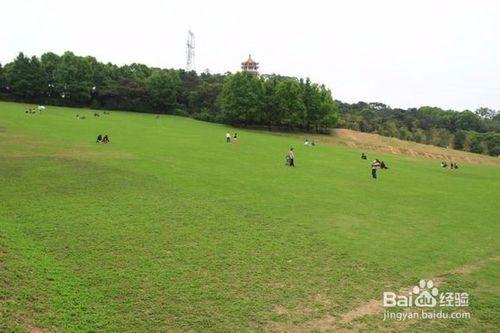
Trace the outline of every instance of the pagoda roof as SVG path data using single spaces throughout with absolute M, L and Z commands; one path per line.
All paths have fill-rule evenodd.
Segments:
M 250 53 L 248 59 L 244 62 L 242 62 L 242 65 L 257 65 L 259 64 L 252 59 Z

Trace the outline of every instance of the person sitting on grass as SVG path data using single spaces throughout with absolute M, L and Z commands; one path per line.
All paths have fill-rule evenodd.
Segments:
M 306 145 L 309 145 L 309 143 L 308 139 L 305 139 L 304 144 L 304 145 L 308 146 Z
M 366 160 L 367 158 L 366 154 L 363 152 L 362 151 L 361 158 L 361 159 Z
M 458 169 L 459 168 L 457 163 L 454 164 L 454 169 Z
M 448 167 L 447 166 L 447 163 L 444 161 L 441 162 L 441 167 L 444 168 Z
M 383 169 L 389 169 L 384 162 L 385 161 L 381 161 L 380 164 L 380 168 Z
M 310 145 L 313 146 L 317 145 L 316 144 L 315 140 L 312 140 Z
M 105 134 L 102 140 L 103 143 L 109 143 L 109 141 L 110 143 L 109 138 L 107 134 Z
M 96 143 L 101 143 L 103 140 L 103 138 L 101 134 L 100 134 L 97 136 Z

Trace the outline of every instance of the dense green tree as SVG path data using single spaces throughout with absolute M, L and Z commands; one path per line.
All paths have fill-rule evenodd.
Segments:
M 220 98 L 220 104 L 222 115 L 222 119 L 227 122 L 234 124 L 241 124 L 248 125 L 260 123 L 263 105 L 264 89 L 261 79 L 254 74 L 245 72 L 240 72 L 235 74 L 231 74 L 227 76 L 223 86 Z
M 482 137 L 482 142 L 486 143 L 487 148 L 487 152 L 488 154 L 493 156 L 500 157 L 500 133 L 486 132 L 488 133 L 481 133 Z
M 180 88 L 180 80 L 179 75 L 176 71 L 161 70 L 157 70 L 147 79 L 147 92 L 150 97 L 152 108 L 159 113 L 175 113 L 175 112 L 179 105 L 177 100 Z
M 446 129 L 440 128 L 432 128 L 430 131 L 430 137 L 432 138 L 430 142 L 429 143 L 437 146 L 444 147 L 449 147 L 452 139 L 452 134 L 448 131 Z
M 475 112 L 475 114 L 484 119 L 493 119 L 497 112 L 495 110 L 485 107 L 479 107 Z
M 398 135 L 398 129 L 395 121 L 391 120 L 390 120 L 384 125 L 386 126 L 381 126 L 381 129 L 378 131 L 380 135 L 391 137 L 397 137 Z
M 46 95 L 46 90 L 47 84 L 40 61 L 36 57 L 28 58 L 21 52 L 13 62 L 7 77 L 8 84 L 13 95 L 22 100 L 32 100 L 37 102 L 43 99 Z
M 426 143 L 427 137 L 425 131 L 419 128 L 416 128 L 414 132 L 414 141 L 415 141 L 419 143 Z
M 454 149 L 463 150 L 465 146 L 467 137 L 466 132 L 462 130 L 459 131 L 458 131 L 454 134 L 453 147 Z
M 368 106 L 362 109 L 360 113 L 360 114 L 362 118 L 359 129 L 363 132 L 374 132 L 376 128 L 376 112 Z
M 265 79 L 263 83 L 264 88 L 264 92 L 263 107 L 261 117 L 262 123 L 266 125 L 270 128 L 273 126 L 277 126 L 281 123 L 280 119 L 280 115 L 276 112 L 277 108 L 277 102 L 275 98 L 275 94 L 279 83 L 279 79 L 275 76 Z
M 306 124 L 306 108 L 302 98 L 300 85 L 297 81 L 288 79 L 279 83 L 274 93 L 274 99 L 276 103 L 276 111 L 280 120 L 280 125 L 291 128 L 295 126 L 300 128 L 304 128 Z
M 61 90 L 63 85 L 62 83 L 56 81 L 56 71 L 60 64 L 60 57 L 54 53 L 50 52 L 44 53 L 41 57 L 41 63 L 47 84 L 47 93 L 48 97 L 55 97 L 58 91 L 58 89 Z
M 315 113 L 313 125 L 314 124 L 317 132 L 324 131 L 330 128 L 337 126 L 339 118 L 338 107 L 338 103 L 335 102 L 332 97 L 331 91 L 324 86 L 319 87 L 320 104 L 318 109 Z
M 61 97 L 66 100 L 72 105 L 88 105 L 91 99 L 91 94 L 94 86 L 92 82 L 92 78 L 93 76 L 91 62 L 85 58 L 76 56 L 71 52 L 66 52 L 60 57 L 60 62 L 54 73 L 54 79 L 56 83 L 56 88 Z
M 6 75 L 5 72 L 4 67 L 3 69 L 1 62 L 0 64 L 0 92 L 2 92 L 6 91 L 7 83 Z
M 312 83 L 308 77 L 305 82 L 301 80 L 302 97 L 305 108 L 306 117 L 305 126 L 306 129 L 309 130 L 311 126 L 314 126 L 320 123 L 321 117 L 320 111 L 322 101 L 321 96 L 318 85 Z
M 467 130 L 480 131 L 482 126 L 480 118 L 477 115 L 470 111 L 466 110 L 457 114 L 456 127 L 457 130 Z
M 407 140 L 408 141 L 413 140 L 413 135 L 411 131 L 405 126 L 401 126 L 403 127 L 400 127 L 398 133 L 398 137 L 403 140 Z
M 200 77 L 193 71 L 187 72 L 183 70 L 179 70 L 179 74 L 181 82 L 181 86 L 179 98 L 179 103 L 184 107 L 189 110 L 190 113 L 199 113 L 202 107 L 202 102 L 201 97 L 199 91 L 199 87 L 201 83 Z

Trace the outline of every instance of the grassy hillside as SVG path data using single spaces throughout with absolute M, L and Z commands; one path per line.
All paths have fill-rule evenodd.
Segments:
M 380 172 L 379 180 L 371 180 L 369 162 L 359 159 L 360 150 L 342 146 L 322 145 L 305 148 L 297 138 L 239 130 L 239 144 L 225 144 L 226 127 L 185 118 L 120 112 L 94 117 L 91 110 L 48 107 L 44 114 L 25 115 L 26 105 L 0 102 L 0 331 L 64 332 L 265 331 L 318 331 L 347 329 L 375 331 L 492 331 L 498 328 L 499 282 L 498 203 L 500 199 L 500 167 L 491 165 L 461 164 L 460 170 L 442 170 L 434 160 L 368 152 L 370 160 L 378 156 L 391 168 Z M 469 292 L 471 319 L 405 322 L 382 321 L 381 310 L 372 300 L 381 300 L 381 292 L 413 286 L 422 278 L 435 278 L 443 289 Z M 284 156 L 290 146 L 296 147 L 296 168 L 284 167 Z M 98 133 L 110 134 L 111 144 L 95 144 Z M 75 114 L 86 115 L 86 120 L 76 120 Z

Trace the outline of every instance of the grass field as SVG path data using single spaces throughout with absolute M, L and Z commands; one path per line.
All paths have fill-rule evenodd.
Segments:
M 305 148 L 297 138 L 240 130 L 238 145 L 224 143 L 227 127 L 178 117 L 120 112 L 93 118 L 91 110 L 49 107 L 42 115 L 25 115 L 26 104 L 0 103 L 0 332 L 163 332 L 356 331 L 491 332 L 500 330 L 500 255 L 499 238 L 500 166 L 465 164 L 458 170 L 441 169 L 437 160 L 368 152 L 369 159 L 382 158 L 391 168 L 372 181 L 368 162 L 360 159 L 360 149 L 322 144 Z M 448 320 L 382 321 L 381 292 L 414 286 L 421 278 L 436 280 L 441 290 L 462 291 L 470 294 L 470 319 Z M 296 169 L 284 166 L 284 156 L 290 146 L 296 147 Z M 111 144 L 95 144 L 98 133 L 110 134 Z M 86 115 L 86 120 L 76 120 L 75 114 Z

